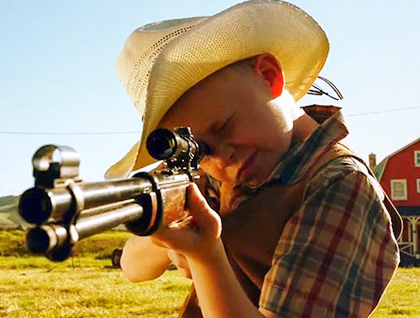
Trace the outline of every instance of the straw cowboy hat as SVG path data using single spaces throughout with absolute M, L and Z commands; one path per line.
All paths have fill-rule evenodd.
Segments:
M 329 47 L 326 35 L 317 23 L 303 11 L 294 5 L 281 1 L 260 0 L 241 3 L 211 17 L 199 17 L 166 21 L 149 24 L 134 31 L 127 40 L 118 58 L 116 65 L 120 79 L 143 119 L 143 128 L 141 140 L 135 144 L 127 155 L 107 171 L 106 178 L 126 177 L 130 172 L 154 162 L 145 149 L 145 141 L 149 133 L 155 129 L 167 111 L 180 97 L 185 92 L 200 81 L 216 71 L 234 62 L 263 53 L 271 53 L 280 61 L 286 80 L 286 88 L 297 101 L 305 95 L 317 77 L 327 58 Z

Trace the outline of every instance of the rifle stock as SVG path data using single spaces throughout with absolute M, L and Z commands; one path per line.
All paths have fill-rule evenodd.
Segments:
M 153 171 L 136 173 L 131 178 L 89 183 L 83 182 L 79 176 L 79 156 L 71 147 L 48 145 L 40 148 L 33 156 L 33 174 L 35 178 L 35 186 L 22 193 L 19 205 L 19 214 L 33 226 L 28 231 L 26 237 L 26 245 L 33 253 L 43 254 L 52 261 L 63 261 L 71 255 L 76 242 L 84 238 L 106 231 L 122 224 L 134 234 L 143 236 L 152 234 L 162 226 L 183 218 L 187 186 L 198 178 L 199 161 L 209 152 L 207 146 L 194 140 L 189 128 L 180 127 L 173 132 L 165 129 L 157 129 L 148 136 L 147 145 L 149 152 L 155 159 L 164 160 L 164 167 Z

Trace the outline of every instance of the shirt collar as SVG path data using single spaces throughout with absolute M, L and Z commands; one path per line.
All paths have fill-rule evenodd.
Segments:
M 304 142 L 294 145 L 283 157 L 280 162 L 276 167 L 270 177 L 270 181 L 279 181 L 283 184 L 289 184 L 297 182 L 303 177 L 308 170 L 315 162 L 319 156 L 331 146 L 348 135 L 348 131 L 344 119 L 342 112 L 336 107 L 329 116 Z M 317 115 L 319 111 L 313 109 L 309 111 L 305 110 L 312 118 L 318 120 Z M 325 116 L 325 108 L 323 114 L 321 115 Z

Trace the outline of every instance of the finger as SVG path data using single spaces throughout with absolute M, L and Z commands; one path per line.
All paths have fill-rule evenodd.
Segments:
M 188 227 L 192 229 L 195 229 L 196 227 L 194 223 L 193 217 L 190 215 L 187 216 L 168 225 L 169 228 L 184 228 Z
M 199 190 L 197 184 L 193 183 L 188 186 L 187 191 L 187 209 L 191 216 L 198 220 L 202 217 L 209 214 L 209 210 L 212 210 L 203 196 Z
M 208 232 L 213 232 L 215 236 L 219 236 L 221 231 L 221 223 L 220 216 L 210 207 L 198 188 L 196 184 L 191 184 L 187 190 L 187 209 L 190 215 L 192 216 L 194 224 L 201 230 Z
M 179 250 L 183 246 L 186 241 L 194 241 L 194 235 L 198 230 L 191 216 L 188 216 L 181 221 L 173 223 L 167 226 L 163 226 L 155 233 L 151 236 L 154 244 L 167 248 L 172 249 Z

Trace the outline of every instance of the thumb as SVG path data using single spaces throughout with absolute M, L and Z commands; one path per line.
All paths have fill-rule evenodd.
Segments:
M 201 193 L 198 187 L 195 183 L 189 185 L 187 192 L 187 209 L 189 213 L 193 218 L 196 225 L 201 229 L 207 232 L 210 232 L 217 237 L 221 235 L 221 221 L 220 217 L 208 204 L 206 200 Z

